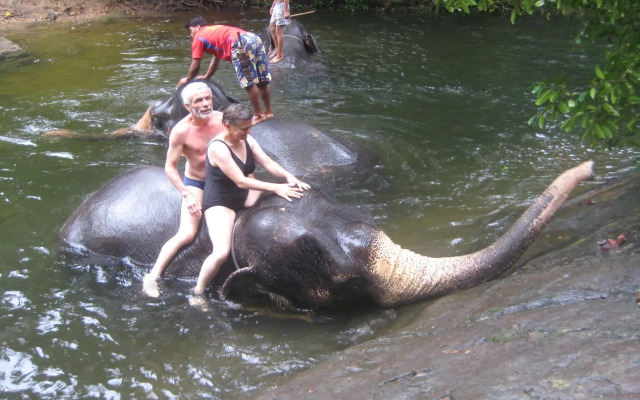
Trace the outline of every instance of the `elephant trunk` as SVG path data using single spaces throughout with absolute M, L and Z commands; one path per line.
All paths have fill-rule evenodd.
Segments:
M 477 252 L 462 256 L 438 258 L 426 257 L 404 249 L 392 242 L 384 232 L 379 232 L 371 247 L 369 268 L 371 273 L 370 277 L 373 287 L 372 294 L 381 306 L 392 307 L 440 296 L 455 291 L 471 287 L 500 275 L 514 264 L 554 214 L 567 199 L 572 190 L 582 181 L 593 177 L 593 162 L 589 161 L 563 173 L 544 191 L 507 232 L 491 245 Z

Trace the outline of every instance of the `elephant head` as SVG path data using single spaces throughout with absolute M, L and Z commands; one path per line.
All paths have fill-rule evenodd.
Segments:
M 276 64 L 270 64 L 270 68 L 299 68 L 311 65 L 316 63 L 311 56 L 312 55 L 320 52 L 314 37 L 306 31 L 304 25 L 297 21 L 292 19 L 290 24 L 284 26 L 284 39 L 283 50 L 284 58 Z M 265 51 L 270 52 L 274 47 L 274 43 L 268 25 L 264 32 L 264 39 Z
M 175 94 L 170 97 L 156 101 L 146 112 L 140 120 L 136 123 L 132 129 L 141 132 L 154 132 L 156 136 L 167 138 L 175 125 L 188 114 L 183 104 L 181 96 L 182 91 L 186 84 L 179 88 Z M 232 97 L 226 95 L 223 89 L 217 84 L 209 80 L 200 80 L 208 85 L 212 92 L 214 110 L 219 111 L 224 111 L 230 104 L 240 102 Z
M 232 254 L 237 270 L 229 274 L 221 271 L 216 278 L 224 283 L 220 291 L 227 299 L 246 305 L 272 304 L 313 309 L 343 305 L 361 299 L 372 301 L 383 307 L 392 307 L 428 299 L 473 286 L 496 277 L 511 267 L 567 198 L 579 182 L 592 176 L 592 162 L 587 162 L 560 175 L 535 201 L 503 236 L 486 248 L 469 255 L 440 258 L 423 256 L 402 248 L 391 241 L 370 216 L 337 204 L 318 190 L 313 190 L 301 198 L 290 203 L 276 197 L 265 196 L 257 205 L 239 213 L 233 235 Z M 165 177 L 161 168 L 145 167 L 135 169 L 115 178 L 85 200 L 63 226 L 60 236 L 62 248 L 85 254 L 99 254 L 117 258 L 126 258 L 135 264 L 150 264 L 154 262 L 163 243 L 177 230 L 180 196 Z M 169 276 L 196 277 L 203 260 L 211 251 L 205 227 L 201 226 L 195 241 L 181 250 L 165 272 Z
M 339 305 L 363 298 L 372 300 L 380 306 L 392 307 L 436 297 L 475 285 L 494 278 L 508 269 L 526 249 L 580 181 L 592 177 L 592 162 L 587 162 L 564 173 L 547 188 L 505 234 L 488 247 L 475 253 L 456 257 L 434 258 L 423 256 L 402 248 L 392 242 L 371 217 L 338 205 L 317 190 L 290 204 L 276 197 L 267 198 L 238 217 L 233 234 L 233 258 L 239 270 L 230 275 L 223 285 L 221 293 L 228 299 L 246 305 L 274 304 L 314 309 Z

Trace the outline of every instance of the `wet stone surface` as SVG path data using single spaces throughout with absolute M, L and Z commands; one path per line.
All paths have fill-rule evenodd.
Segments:
M 16 57 L 22 54 L 22 49 L 16 44 L 9 40 L 4 37 L 0 36 L 0 62 L 4 61 L 8 59 Z
M 538 239 L 543 245 L 535 246 L 525 255 L 526 263 L 500 279 L 426 303 L 409 307 L 390 332 L 376 339 L 348 349 L 287 382 L 286 376 L 278 387 L 267 392 L 259 399 L 328 398 L 369 399 L 586 399 L 599 398 L 636 399 L 640 394 L 640 308 L 635 300 L 640 286 L 640 176 L 615 187 L 584 195 L 567 205 Z M 604 239 L 617 237 L 621 232 L 627 236 L 627 241 L 617 249 L 603 251 L 597 243 Z M 544 249 L 559 236 L 555 249 Z

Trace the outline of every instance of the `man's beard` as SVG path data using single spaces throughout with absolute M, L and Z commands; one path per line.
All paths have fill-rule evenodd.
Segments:
M 201 109 L 195 110 L 197 109 L 192 109 L 194 116 L 200 119 L 207 119 L 211 117 L 212 113 L 212 109 L 208 108 L 209 109 Z

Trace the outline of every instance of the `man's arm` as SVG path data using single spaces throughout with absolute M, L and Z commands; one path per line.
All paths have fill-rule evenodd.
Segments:
M 195 78 L 194 77 L 200 72 L 201 59 L 199 59 L 193 58 L 190 66 L 188 72 L 187 76 L 183 78 L 178 81 L 177 87 L 179 87 Z
M 169 145 L 165 162 L 165 173 L 170 181 L 181 194 L 190 214 L 198 217 L 202 215 L 202 207 L 199 201 L 187 188 L 180 177 L 177 166 L 181 157 L 184 146 L 183 132 L 174 128 L 170 136 Z
M 185 197 L 186 188 L 180 176 L 177 168 L 182 152 L 184 145 L 182 141 L 182 135 L 174 129 L 170 135 L 169 146 L 165 162 L 165 168 L 164 166 L 165 173 L 170 181 L 179 192 Z
M 217 70 L 220 63 L 220 59 L 215 56 L 213 56 L 208 69 L 205 75 L 197 78 L 205 79 L 209 79 L 214 75 Z

